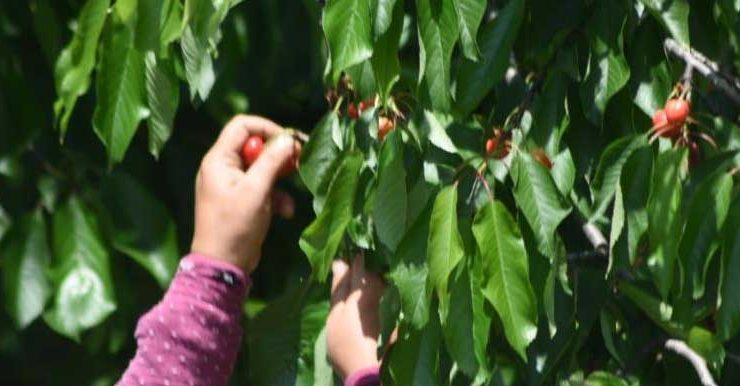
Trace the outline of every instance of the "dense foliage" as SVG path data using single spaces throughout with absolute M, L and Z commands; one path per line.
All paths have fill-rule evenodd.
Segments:
M 280 182 L 300 199 L 297 220 L 276 222 L 245 313 L 248 332 L 233 383 L 256 385 L 332 385 L 336 382 L 326 361 L 322 327 L 328 309 L 326 281 L 332 259 L 365 254 L 367 265 L 384 274 L 389 285 L 381 306 L 384 345 L 396 327 L 399 339 L 384 353 L 383 380 L 387 385 L 699 385 L 696 371 L 688 361 L 663 347 L 667 338 L 682 341 L 705 359 L 717 384 L 734 385 L 740 381 L 740 253 L 740 130 L 737 106 L 726 92 L 663 50 L 667 37 L 718 62 L 725 80 L 740 72 L 740 2 L 731 0 L 331 0 L 325 2 L 209 0 L 19 0 L 0 3 L 0 247 L 4 313 L 0 321 L 0 381 L 11 384 L 112 384 L 132 357 L 135 319 L 158 299 L 173 274 L 179 254 L 187 250 L 192 227 L 192 183 L 199 159 L 230 114 L 254 112 L 309 132 L 298 175 Z M 691 118 L 682 122 L 654 125 L 651 117 L 671 99 L 690 99 Z

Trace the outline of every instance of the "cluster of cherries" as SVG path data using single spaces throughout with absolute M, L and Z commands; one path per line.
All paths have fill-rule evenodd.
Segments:
M 368 109 L 374 107 L 375 103 L 373 99 L 361 100 L 357 105 L 351 101 L 347 107 L 347 115 L 352 119 L 358 119 L 362 113 Z M 391 118 L 381 115 L 378 119 L 378 135 L 381 142 L 395 127 L 395 121 Z
M 491 157 L 499 160 L 507 157 L 510 153 L 512 148 L 511 133 L 509 132 L 505 132 L 500 128 L 495 128 L 493 131 L 493 136 L 487 139 L 485 145 L 485 153 L 487 157 Z M 552 169 L 553 165 L 552 161 L 547 155 L 543 149 L 539 148 L 535 148 L 529 152 L 533 158 L 533 159 L 548 169 Z
M 653 127 L 651 131 L 653 138 L 661 137 L 674 139 L 678 139 L 682 134 L 686 123 L 689 118 L 691 108 L 689 102 L 684 99 L 677 99 L 669 99 L 666 103 L 663 109 L 657 110 L 652 117 Z

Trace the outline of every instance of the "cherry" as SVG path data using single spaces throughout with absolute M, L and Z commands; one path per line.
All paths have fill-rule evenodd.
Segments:
M 249 136 L 242 149 L 242 153 L 243 159 L 247 167 L 251 166 L 255 162 L 262 152 L 264 147 L 264 139 L 259 136 Z
M 652 118 L 653 126 L 652 132 L 656 133 L 660 136 L 667 138 L 677 138 L 680 134 L 680 128 L 682 124 L 678 124 L 670 122 L 668 118 L 666 110 L 660 109 L 654 113 Z
M 347 108 L 347 112 L 348 116 L 352 119 L 358 119 L 360 114 L 358 110 L 356 105 L 354 103 L 350 102 Z
M 378 135 L 381 142 L 385 137 L 388 134 L 395 128 L 395 122 L 387 117 L 381 116 L 378 120 Z
M 552 169 L 553 164 L 549 158 L 543 150 L 538 148 L 531 151 L 531 154 L 535 160 L 548 169 Z
M 687 100 L 679 99 L 671 99 L 666 103 L 665 107 L 665 111 L 666 117 L 668 122 L 675 125 L 683 125 L 686 121 L 689 115 L 690 111 L 690 106 Z
M 368 109 L 374 107 L 374 103 L 375 103 L 373 99 L 368 99 L 358 103 L 359 113 L 361 114 Z
M 486 154 L 486 155 L 491 156 L 495 152 L 498 145 L 498 139 L 496 138 L 489 138 L 486 142 L 485 146 Z
M 668 119 L 665 110 L 661 109 L 658 109 L 654 114 L 652 118 L 653 126 L 653 127 L 657 128 L 661 128 L 667 125 L 668 123 Z

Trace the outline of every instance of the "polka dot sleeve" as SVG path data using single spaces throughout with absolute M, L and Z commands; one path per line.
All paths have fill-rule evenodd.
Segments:
M 241 322 L 241 307 L 249 286 L 249 279 L 235 266 L 195 254 L 191 254 L 182 259 L 175 277 L 162 301 L 140 319 L 136 328 L 137 352 L 117 386 L 152 385 L 218 386 L 226 385 L 233 368 L 242 337 Z

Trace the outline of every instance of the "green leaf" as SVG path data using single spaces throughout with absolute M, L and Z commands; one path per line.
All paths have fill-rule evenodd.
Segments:
M 110 163 L 120 162 L 124 157 L 127 149 L 141 121 L 149 116 L 149 111 L 146 107 L 145 72 L 144 56 L 133 46 L 133 32 L 129 27 L 119 24 L 114 24 L 103 43 L 100 65 L 100 69 L 97 75 L 96 86 L 97 103 L 93 118 L 93 125 L 95 132 L 106 147 Z
M 162 16 L 164 6 L 169 6 L 168 1 L 164 0 L 160 1 L 137 0 L 137 14 L 135 30 L 135 45 L 140 52 L 153 51 L 157 52 L 160 48 L 160 39 Z
M 249 333 L 246 337 L 246 345 L 249 353 L 248 364 L 250 369 L 259 369 L 259 371 L 250 371 L 249 385 L 257 386 L 303 386 L 314 385 L 314 369 L 310 368 L 314 361 L 314 348 L 325 322 L 329 308 L 328 301 L 310 302 L 302 293 L 308 289 L 302 286 L 298 286 L 287 291 L 279 298 L 272 302 L 249 323 Z
M 332 78 L 335 83 L 342 71 L 357 64 L 371 57 L 373 53 L 371 15 L 371 0 L 329 0 L 324 8 L 323 19 L 323 27 L 331 55 Z
M 397 0 L 377 0 L 377 6 L 374 13 L 374 24 L 373 31 L 376 39 L 384 35 L 388 31 L 396 17 L 394 14 L 397 4 L 400 2 Z M 404 3 L 401 0 L 400 3 Z
M 178 251 L 175 225 L 165 206 L 134 178 L 123 173 L 113 173 L 102 182 L 101 196 L 110 218 L 113 228 L 111 234 L 114 248 L 124 254 L 128 255 L 149 272 L 163 289 L 167 288 L 176 270 L 179 255 Z
M 0 249 L 0 254 L 3 258 L 3 283 L 5 307 L 17 327 L 22 330 L 29 325 L 43 312 L 46 302 L 51 294 L 51 287 L 46 276 L 50 260 L 49 247 L 46 232 L 46 226 L 42 211 L 38 209 L 23 217 L 12 227 Z
M 679 249 L 683 268 L 689 282 L 693 298 L 698 299 L 704 295 L 706 275 L 714 253 L 719 244 L 718 240 L 729 209 L 733 184 L 732 177 L 722 171 L 718 171 L 715 175 L 702 183 L 689 204 L 686 217 L 687 221 Z
M 539 250 L 548 257 L 554 257 L 556 253 L 555 240 L 555 231 L 559 224 L 567 217 L 571 210 L 570 206 L 560 193 L 547 169 L 534 160 L 529 154 L 520 153 L 513 159 L 511 176 L 514 182 L 514 196 L 519 207 L 530 225 L 535 232 Z
M 654 282 L 662 297 L 666 299 L 671 288 L 674 284 L 674 275 L 678 258 L 678 249 L 681 226 L 680 202 L 681 198 L 681 167 L 684 161 L 686 153 L 683 149 L 675 150 L 670 149 L 660 154 L 656 161 L 648 207 L 648 235 L 652 250 L 648 260 L 648 266 L 652 273 Z
M 78 98 L 87 92 L 90 84 L 90 76 L 95 66 L 98 41 L 105 22 L 110 2 L 109 0 L 88 0 L 82 8 L 78 18 L 78 25 L 72 40 L 62 52 L 57 60 L 54 73 L 57 99 L 54 105 L 55 118 L 61 130 L 60 137 L 64 138 L 72 112 Z
M 55 292 L 52 308 L 45 312 L 43 317 L 49 327 L 60 334 L 78 341 L 81 333 L 103 322 L 116 308 L 108 253 L 105 247 L 94 215 L 78 198 L 73 196 L 64 203 L 54 214 L 53 241 L 54 262 L 50 274 Z
M 563 197 L 567 197 L 572 190 L 575 182 L 575 172 L 576 174 L 575 165 L 571 153 L 569 149 L 566 149 L 552 159 L 553 166 L 551 172 L 553 180 L 558 188 Z
M 688 1 L 684 0 L 639 0 L 646 6 L 649 11 L 671 34 L 677 41 L 686 45 L 690 45 L 689 20 L 689 14 L 690 10 Z
M 717 334 L 721 340 L 726 341 L 736 336 L 740 330 L 740 299 L 737 295 L 740 291 L 740 257 L 740 222 L 740 195 L 736 194 L 728 214 L 723 233 L 723 274 L 720 285 L 718 303 L 719 307 L 716 318 Z
M 553 71 L 548 76 L 540 96 L 536 98 L 532 113 L 533 117 L 532 127 L 527 136 L 533 140 L 538 147 L 542 148 L 549 154 L 557 154 L 560 150 L 560 142 L 563 135 L 569 124 L 569 118 L 566 109 L 567 102 L 566 97 L 569 83 L 566 75 L 560 71 Z
M 441 343 L 441 334 L 439 322 L 436 318 L 432 319 L 421 332 L 406 328 L 402 325 L 399 329 L 398 338 L 392 347 L 384 361 L 391 380 L 383 379 L 383 384 L 417 386 L 441 386 L 439 363 L 439 354 Z
M 427 259 L 429 266 L 429 280 L 432 288 L 436 289 L 439 299 L 439 307 L 441 319 L 445 320 L 449 309 L 450 295 L 448 291 L 448 283 L 449 277 L 463 257 L 463 242 L 458 229 L 457 204 L 457 189 L 454 185 L 443 188 L 438 194 L 435 200 L 430 221 L 427 254 Z
M 431 299 L 428 280 L 429 268 L 426 260 L 431 211 L 431 205 L 429 209 L 419 216 L 416 222 L 406 234 L 396 250 L 389 276 L 393 284 L 398 288 L 403 314 L 412 326 L 420 330 L 427 324 L 429 317 L 429 310 Z
M 585 386 L 628 386 L 628 383 L 623 379 L 613 374 L 607 372 L 601 371 L 598 371 L 591 373 L 582 385 Z
M 314 221 L 304 230 L 299 242 L 300 247 L 307 256 L 318 281 L 324 282 L 328 274 L 332 262 L 344 237 L 345 231 L 352 218 L 352 210 L 363 159 L 360 153 L 350 153 L 345 156 L 334 177 L 327 193 L 326 206 Z
M 433 110 L 448 111 L 450 107 L 450 70 L 452 53 L 459 36 L 458 31 L 457 15 L 452 0 L 416 0 L 418 30 L 420 51 L 419 80 L 422 85 L 421 89 L 425 98 L 429 100 Z
M 164 145 L 171 136 L 180 96 L 179 82 L 175 73 L 174 64 L 171 60 L 158 59 L 154 52 L 148 52 L 145 59 L 146 69 L 146 84 L 147 104 L 151 114 L 148 119 L 149 139 L 149 150 L 152 155 L 158 157 Z
M 390 0 L 378 0 L 377 17 L 380 18 L 381 10 L 388 6 L 393 6 L 388 10 L 383 10 L 382 21 L 376 18 L 376 33 L 380 23 L 388 23 L 388 27 L 377 37 L 371 61 L 372 67 L 382 101 L 387 101 L 394 85 L 400 78 L 401 67 L 398 55 L 400 39 L 403 28 L 404 18 L 403 9 L 404 1 Z M 386 15 L 385 12 L 393 12 Z
M 8 215 L 4 208 L 0 205 L 0 239 L 1 241 L 8 230 L 9 230 L 12 224 L 12 220 L 11 219 Z
M 493 21 L 485 24 L 480 32 L 479 43 L 482 58 L 477 62 L 463 60 L 457 73 L 455 98 L 457 110 L 465 114 L 474 111 L 483 99 L 503 77 L 509 65 L 511 51 L 518 34 L 521 23 L 524 16 L 525 2 L 521 0 L 514 0 L 509 2 Z
M 663 48 L 663 36 L 656 22 L 649 23 L 645 22 L 641 24 L 633 36 L 633 40 L 629 47 L 630 68 L 632 69 L 632 80 L 635 89 L 634 102 L 645 114 L 652 116 L 655 111 L 663 108 L 673 85 L 673 81 Z
M 677 323 L 671 320 L 673 313 L 673 308 L 667 303 L 661 301 L 647 293 L 640 288 L 632 284 L 623 281 L 618 283 L 618 289 L 626 296 L 640 309 L 644 312 L 647 317 L 664 330 L 671 335 L 678 338 L 683 338 L 687 336 L 687 332 L 685 328 Z
M 479 57 L 479 49 L 477 43 L 477 37 L 478 29 L 481 23 L 486 7 L 486 0 L 453 0 L 458 19 L 458 23 L 460 31 L 460 39 L 465 57 L 473 61 L 477 61 Z
M 586 76 L 580 88 L 580 94 L 584 112 L 591 122 L 600 126 L 609 100 L 626 85 L 630 75 L 630 69 L 623 52 L 623 30 L 626 20 L 626 11 L 621 1 L 603 1 L 598 3 L 597 8 L 588 25 L 586 34 L 590 37 L 590 58 Z
M 208 96 L 215 82 L 215 76 L 212 59 L 208 49 L 208 43 L 195 35 L 191 27 L 187 26 L 183 31 L 180 43 L 182 50 L 182 56 L 185 67 L 185 73 L 189 86 L 191 98 L 192 101 L 197 97 L 204 101 Z
M 595 209 L 591 217 L 593 219 L 600 217 L 609 206 L 613 198 L 624 167 L 632 154 L 637 150 L 648 146 L 646 136 L 641 134 L 624 137 L 615 141 L 608 146 L 601 155 L 595 176 L 593 177 L 592 187 L 595 194 Z
M 299 165 L 299 173 L 305 185 L 316 199 L 321 199 L 325 195 L 337 166 L 341 160 L 340 155 L 340 150 L 332 139 L 332 135 L 335 130 L 339 130 L 339 122 L 337 116 L 334 112 L 329 112 L 317 125 L 312 132 L 309 140 L 302 149 Z
M 458 150 L 446 130 L 446 127 L 452 123 L 452 117 L 450 116 L 425 110 L 424 113 L 424 123 L 427 130 L 429 141 L 437 147 L 449 153 L 456 154 Z
M 378 182 L 374 200 L 374 204 L 372 213 L 377 239 L 392 254 L 396 249 L 406 231 L 407 225 L 407 201 L 406 174 L 404 166 L 404 149 L 401 134 L 398 130 L 394 130 L 384 140 L 380 153 L 378 171 Z
M 314 371 L 313 382 L 313 386 L 334 386 L 334 371 L 329 361 L 326 336 L 326 327 L 324 327 L 316 338 L 314 346 L 314 353 L 313 357 L 314 361 L 313 366 Z
M 650 190 L 653 166 L 653 153 L 649 147 L 642 147 L 635 151 L 624 166 L 619 186 L 622 191 L 623 203 L 626 219 L 624 239 L 626 247 L 623 253 L 620 249 L 619 254 L 626 253 L 623 260 L 633 264 L 636 258 L 638 243 L 648 227 L 647 208 Z
M 725 358 L 725 351 L 721 341 L 713 334 L 705 329 L 700 327 L 693 327 L 690 331 L 686 342 L 691 348 L 705 359 L 710 368 L 721 369 Z
M 526 361 L 526 348 L 537 336 L 537 308 L 535 295 L 529 279 L 528 259 L 524 243 L 516 222 L 502 203 L 498 201 L 486 203 L 476 215 L 472 229 L 483 261 L 483 269 L 487 278 L 483 291 L 485 296 L 495 308 L 503 324 L 506 339 L 518 354 Z

